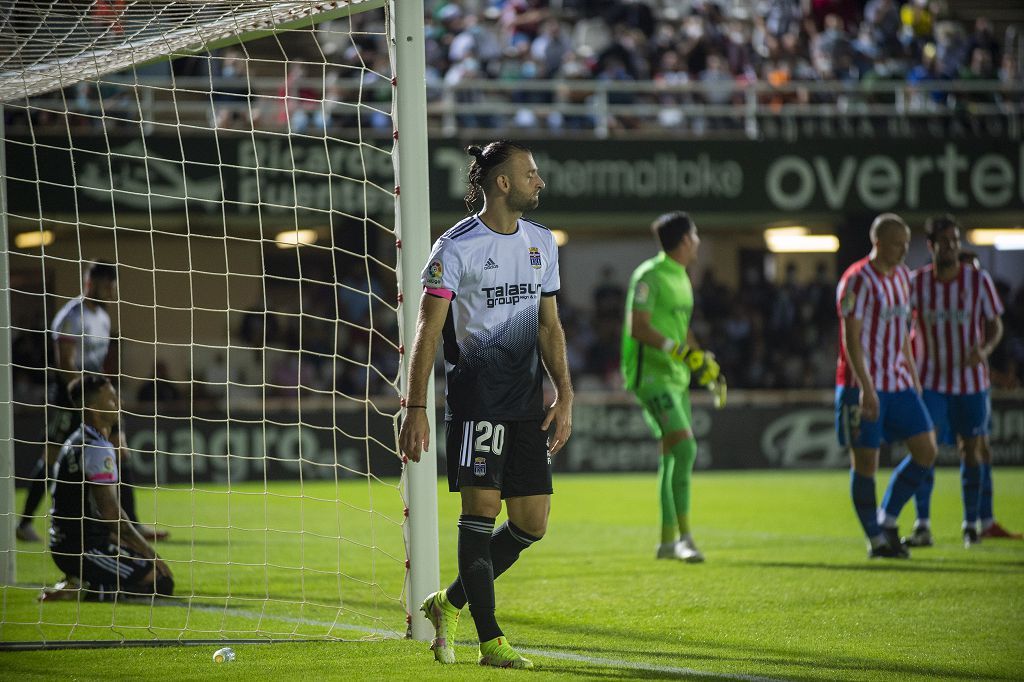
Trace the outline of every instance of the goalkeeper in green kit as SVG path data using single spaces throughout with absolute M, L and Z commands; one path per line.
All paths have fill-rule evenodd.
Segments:
M 712 391 L 716 408 L 725 406 L 726 384 L 712 353 L 700 349 L 690 328 L 694 304 L 692 287 L 686 267 L 695 261 L 700 242 L 695 224 L 685 212 L 666 213 L 654 221 L 651 228 L 662 249 L 661 253 L 641 264 L 632 274 L 626 300 L 626 315 L 622 340 L 621 365 L 626 388 L 634 393 L 643 407 L 645 419 L 662 445 L 658 476 L 662 518 L 661 540 L 656 556 L 660 559 L 675 559 L 697 564 L 705 559 L 692 540 L 689 525 L 691 475 L 698 448 L 693 434 L 689 389 L 691 378 Z

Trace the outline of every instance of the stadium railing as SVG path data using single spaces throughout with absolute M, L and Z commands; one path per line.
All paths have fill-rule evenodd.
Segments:
M 528 128 L 601 139 L 614 136 L 617 128 L 629 128 L 630 134 L 745 139 L 791 136 L 801 121 L 814 120 L 841 123 L 867 120 L 901 122 L 887 131 L 895 135 L 915 124 L 973 120 L 997 125 L 997 134 L 1019 140 L 1024 128 L 1024 85 L 982 80 L 925 81 L 912 84 L 901 81 L 812 81 L 773 85 L 766 83 L 665 84 L 649 81 L 549 80 L 481 80 L 428 86 L 428 125 L 430 134 L 449 137 L 481 130 Z M 245 81 L 198 76 L 173 78 L 175 99 L 169 97 L 171 78 L 123 76 L 105 78 L 102 102 L 92 93 L 54 93 L 32 100 L 35 110 L 71 111 L 80 115 L 146 121 L 149 128 L 158 130 L 161 120 L 183 124 L 187 133 L 188 119 L 204 122 L 221 110 L 254 117 L 259 130 L 284 126 L 282 79 L 256 76 Z M 355 118 L 345 116 L 352 99 L 372 100 L 377 89 L 383 94 L 391 86 L 385 79 L 371 84 L 357 79 L 330 80 L 307 78 L 292 83 L 288 103 L 311 113 L 319 111 L 331 128 L 355 127 Z M 27 122 L 8 121 L 12 134 Z M 120 96 L 134 87 L 138 97 Z M 381 127 L 380 135 L 390 135 L 390 129 Z

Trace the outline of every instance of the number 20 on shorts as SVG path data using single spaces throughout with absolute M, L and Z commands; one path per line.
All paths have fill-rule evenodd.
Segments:
M 505 433 L 505 427 L 502 423 L 494 424 L 488 421 L 478 421 L 475 426 L 474 451 L 480 453 L 492 453 L 500 457 L 503 448 Z

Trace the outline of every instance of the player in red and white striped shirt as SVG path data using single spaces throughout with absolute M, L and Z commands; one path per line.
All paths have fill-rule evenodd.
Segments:
M 910 297 L 910 272 L 903 263 L 910 240 L 910 229 L 900 217 L 889 212 L 874 219 L 870 231 L 873 251 L 844 272 L 837 289 L 837 310 L 841 323 L 840 346 L 836 385 L 836 424 L 840 444 L 851 448 L 851 494 L 857 515 L 870 543 L 869 557 L 906 558 L 910 555 L 900 538 L 896 525 L 900 510 L 913 495 L 935 461 L 937 450 L 932 423 L 920 395 L 920 388 L 909 343 L 911 318 Z M 911 452 L 894 470 L 880 509 L 876 509 L 875 479 L 881 442 L 905 441 Z
M 988 445 L 988 427 L 990 412 L 988 357 L 1000 341 L 1003 329 L 1000 317 L 1003 307 L 991 278 L 985 270 L 961 259 L 960 224 L 951 214 L 929 218 L 924 227 L 932 263 L 915 271 L 912 286 L 912 298 L 915 317 L 915 355 L 924 391 L 924 401 L 937 428 L 939 442 L 958 445 L 961 458 L 961 478 L 964 509 L 963 534 L 966 547 L 979 542 L 977 523 L 981 517 L 983 537 L 1022 537 L 1007 531 L 994 520 L 992 509 L 991 455 Z M 907 541 L 913 546 L 928 546 L 932 544 L 929 520 L 930 498 L 934 482 L 933 468 L 916 494 L 918 517 L 913 534 Z

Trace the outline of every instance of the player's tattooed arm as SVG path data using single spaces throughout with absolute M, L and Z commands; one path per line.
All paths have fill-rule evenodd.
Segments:
M 558 316 L 556 298 L 551 296 L 541 298 L 539 316 L 539 342 L 542 360 L 556 392 L 555 400 L 549 408 L 542 426 L 543 430 L 548 431 L 552 421 L 556 426 L 554 435 L 548 434 L 548 446 L 551 454 L 556 454 L 564 445 L 571 434 L 572 424 L 572 404 L 574 396 L 567 359 L 565 335 Z
M 423 451 L 428 450 L 430 445 L 429 424 L 426 408 L 429 379 L 434 363 L 438 340 L 448 313 L 450 302 L 445 298 L 424 294 L 421 299 L 414 342 L 410 359 L 408 389 L 405 405 L 414 407 L 409 407 L 401 428 L 399 440 L 401 453 L 414 462 L 419 462 Z

